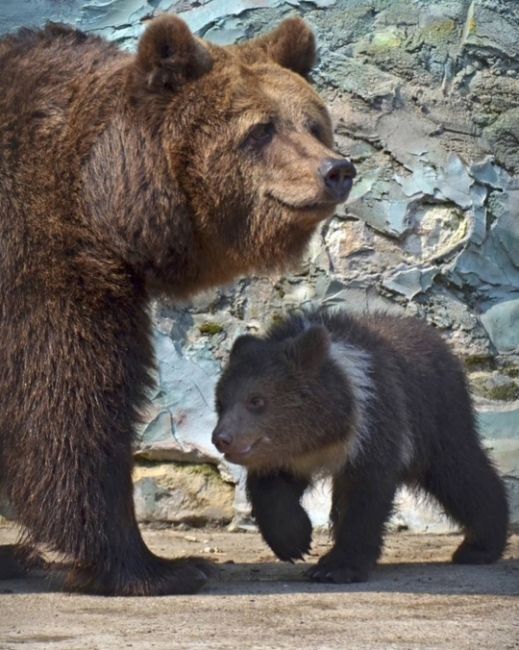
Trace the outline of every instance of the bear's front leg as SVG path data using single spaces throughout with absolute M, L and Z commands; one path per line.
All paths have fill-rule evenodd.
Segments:
M 84 565 L 77 562 L 67 576 L 64 587 L 66 591 L 104 595 L 127 596 L 152 596 L 186 594 L 196 593 L 203 587 L 214 570 L 210 563 L 200 558 L 167 559 L 154 555 L 145 545 L 136 526 L 133 531 L 133 541 L 124 545 L 121 549 L 121 554 L 110 563 L 103 561 Z
M 91 521 L 85 520 L 84 540 L 93 539 L 92 549 L 83 548 L 76 558 L 74 564 L 65 581 L 65 587 L 67 591 L 120 596 L 148 596 L 190 594 L 198 592 L 207 581 L 212 571 L 210 562 L 197 558 L 166 559 L 153 554 L 146 546 L 141 536 L 134 513 L 131 474 L 131 462 L 126 463 L 121 449 L 114 461 L 125 469 L 114 469 L 112 477 L 101 471 L 99 475 L 100 482 L 98 496 L 101 511 L 101 498 L 110 512 L 106 519 L 98 519 L 95 512 L 91 512 Z M 100 539 L 95 539 L 91 528 L 97 518 L 98 532 Z M 94 492 L 97 488 L 92 482 L 91 488 Z
M 292 561 L 296 559 L 302 559 L 304 554 L 308 553 L 311 545 L 312 527 L 309 517 L 300 503 L 301 498 L 308 485 L 307 481 L 285 472 L 281 472 L 265 475 L 259 475 L 249 472 L 247 479 L 247 492 L 252 505 L 252 511 L 264 540 L 280 560 Z
M 207 564 L 197 560 L 168 560 L 153 555 L 143 542 L 134 514 L 132 474 L 134 425 L 145 402 L 146 391 L 152 384 L 148 373 L 153 360 L 146 309 L 132 293 L 105 294 L 103 285 L 95 292 L 85 282 L 77 293 L 72 284 L 65 296 L 42 295 L 40 302 L 34 300 L 30 317 L 39 344 L 16 349 L 17 368 L 20 376 L 11 386 L 10 397 L 17 408 L 13 409 L 12 430 L 5 444 L 5 485 L 20 524 L 26 529 L 30 541 L 66 555 L 73 563 L 65 585 L 68 590 L 109 595 L 130 596 L 194 593 L 207 581 Z
M 349 583 L 366 581 L 381 553 L 385 523 L 390 515 L 396 488 L 396 478 L 387 475 L 381 468 L 373 468 L 373 472 L 344 473 L 334 478 L 332 509 L 331 517 L 335 542 L 333 548 L 321 558 L 318 563 L 306 573 L 313 580 L 322 582 Z

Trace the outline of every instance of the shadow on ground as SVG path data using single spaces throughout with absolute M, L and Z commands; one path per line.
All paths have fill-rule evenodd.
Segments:
M 519 596 L 519 559 L 509 558 L 492 565 L 456 565 L 449 562 L 403 562 L 381 563 L 373 572 L 368 582 L 351 584 L 314 583 L 308 580 L 304 574 L 314 562 L 291 564 L 264 561 L 247 563 L 235 563 L 231 561 L 216 565 L 216 572 L 199 596 L 220 594 L 233 595 L 311 594 L 330 593 L 394 593 L 444 595 L 467 595 Z M 61 592 L 66 572 L 64 566 L 60 565 L 44 570 L 33 571 L 26 577 L 0 582 L 0 594 L 37 594 Z
M 219 571 L 199 595 L 151 598 L 118 598 L 61 593 L 64 568 L 55 564 L 53 572 L 34 572 L 30 577 L 0 583 L 0 650 L 52 650 L 107 650 L 132 648 L 142 650 L 200 649 L 229 650 L 244 648 L 251 650 L 345 650 L 474 650 L 517 650 L 519 644 L 519 575 L 519 536 L 513 535 L 503 561 L 491 566 L 456 566 L 448 561 L 461 539 L 459 535 L 444 536 L 396 534 L 388 535 L 381 563 L 368 583 L 349 585 L 316 584 L 305 581 L 304 571 L 330 547 L 329 536 L 317 532 L 308 563 L 287 564 L 276 561 L 257 534 L 241 534 L 205 529 L 183 531 L 144 530 L 145 539 L 154 552 L 169 557 L 202 556 L 213 561 Z M 0 544 L 13 543 L 17 537 L 14 527 L 0 527 Z

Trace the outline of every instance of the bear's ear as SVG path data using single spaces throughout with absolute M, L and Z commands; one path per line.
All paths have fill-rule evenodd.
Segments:
M 231 357 L 235 356 L 241 352 L 246 348 L 252 346 L 258 342 L 258 338 L 252 335 L 246 334 L 238 337 L 235 341 L 232 348 L 230 353 Z
M 316 45 L 314 33 L 301 18 L 290 18 L 282 22 L 275 30 L 270 33 L 252 40 L 239 46 L 243 58 L 250 63 L 266 58 L 272 60 L 280 65 L 293 71 L 304 77 L 308 75 L 315 63 L 316 57 Z
M 197 79 L 211 69 L 213 62 L 209 52 L 200 41 L 195 38 L 184 21 L 175 16 L 164 14 L 151 22 L 140 39 L 138 47 L 135 65 L 144 78 L 146 86 L 150 89 L 159 91 L 165 89 L 174 91 L 187 81 Z
M 312 326 L 290 341 L 285 352 L 290 361 L 295 362 L 302 370 L 319 370 L 328 357 L 331 343 L 330 334 L 326 328 L 322 326 Z

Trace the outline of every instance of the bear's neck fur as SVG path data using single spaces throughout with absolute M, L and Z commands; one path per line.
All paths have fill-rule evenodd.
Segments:
M 164 292 L 183 298 L 203 288 L 230 281 L 239 271 L 228 257 L 218 255 L 218 251 L 208 249 L 195 231 L 192 209 L 180 184 L 177 168 L 182 165 L 182 153 L 173 161 L 169 160 L 163 149 L 165 124 L 164 112 L 174 115 L 182 111 L 182 93 L 177 97 L 168 94 L 168 100 L 162 102 L 155 97 L 138 97 L 132 92 L 133 60 L 124 54 L 107 61 L 94 76 L 76 80 L 76 90 L 60 117 L 60 161 L 54 174 L 55 186 L 66 176 L 69 186 L 75 187 L 76 212 L 61 216 L 61 232 L 54 231 L 52 246 L 57 246 L 66 230 L 75 244 L 75 253 L 78 257 L 78 273 L 84 274 L 87 267 L 94 267 L 102 283 L 103 268 L 108 276 L 113 276 L 115 267 L 119 266 L 122 274 L 133 276 L 134 284 L 145 288 L 149 294 Z

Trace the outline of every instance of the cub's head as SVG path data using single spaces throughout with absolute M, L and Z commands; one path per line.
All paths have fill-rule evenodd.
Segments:
M 198 254 L 204 259 L 207 284 L 221 283 L 246 273 L 278 270 L 297 260 L 317 224 L 333 214 L 335 206 L 347 198 L 355 173 L 353 165 L 334 151 L 330 117 L 323 102 L 306 80 L 315 58 L 314 35 L 301 19 L 285 20 L 273 33 L 239 45 L 218 47 L 195 38 L 181 19 L 166 15 L 152 22 L 142 37 L 134 64 L 134 93 L 150 126 L 159 138 L 168 162 L 168 167 L 184 199 L 184 208 L 190 215 Z
M 330 335 L 324 327 L 313 326 L 295 336 L 282 340 L 262 339 L 248 335 L 238 338 L 233 347 L 229 360 L 216 388 L 216 406 L 218 421 L 212 436 L 213 443 L 229 461 L 246 466 L 258 472 L 284 468 L 310 474 L 320 467 L 324 468 L 344 460 L 353 416 L 353 398 L 348 383 L 330 358 Z

